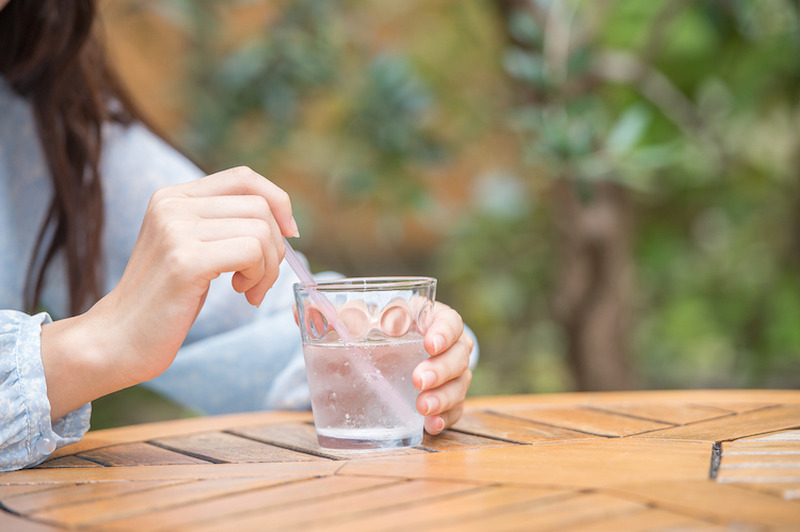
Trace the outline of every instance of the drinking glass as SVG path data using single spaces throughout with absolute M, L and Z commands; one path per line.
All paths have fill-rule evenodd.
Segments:
M 319 443 L 322 447 L 336 449 L 374 449 L 413 446 L 421 443 L 423 435 L 423 416 L 416 411 L 416 401 L 419 391 L 413 386 L 411 376 L 415 367 L 428 356 L 423 344 L 423 338 L 431 320 L 437 280 L 429 277 L 375 277 L 371 278 L 351 278 L 319 282 L 313 285 L 295 284 L 294 288 L 315 426 Z

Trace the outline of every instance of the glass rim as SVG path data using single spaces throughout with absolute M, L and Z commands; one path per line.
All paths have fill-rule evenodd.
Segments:
M 408 289 L 423 287 L 437 282 L 437 278 L 426 276 L 381 276 L 377 277 L 352 277 L 317 281 L 314 285 L 308 285 L 301 283 L 294 283 L 295 290 L 306 292 L 310 289 L 327 292 L 357 291 L 361 292 Z

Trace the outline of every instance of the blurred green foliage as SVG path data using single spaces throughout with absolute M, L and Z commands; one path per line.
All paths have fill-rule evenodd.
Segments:
M 499 1 L 409 3 L 300 0 L 283 4 L 264 30 L 231 46 L 222 44 L 218 13 L 242 3 L 161 1 L 159 9 L 197 36 L 193 78 L 186 83 L 194 119 L 183 139 L 190 152 L 211 167 L 245 163 L 266 171 L 292 168 L 305 174 L 344 209 L 357 203 L 375 203 L 382 218 L 423 217 L 436 232 L 438 246 L 416 261 L 441 280 L 440 297 L 459 309 L 480 338 L 482 359 L 472 393 L 496 393 L 569 390 L 574 386 L 564 354 L 564 334 L 553 319 L 551 305 L 556 248 L 550 186 L 567 175 L 581 184 L 615 180 L 632 193 L 635 206 L 635 324 L 630 332 L 637 370 L 645 387 L 796 387 L 800 385 L 800 140 L 800 17 L 797 4 L 788 0 L 744 1 L 611 0 L 602 2 L 539 0 L 529 3 L 548 16 L 544 24 L 525 9 L 499 10 Z M 459 171 L 455 204 L 435 190 L 437 171 Z M 303 223 L 324 233 L 325 222 L 308 209 Z M 508 154 L 494 154 L 492 139 L 504 139 Z M 347 264 L 332 261 L 317 268 L 343 269 Z M 380 34 L 394 18 L 393 39 Z M 514 95 L 521 87 L 534 96 L 525 101 Z M 474 167 L 458 160 L 492 162 Z M 314 263 L 313 249 L 304 249 Z

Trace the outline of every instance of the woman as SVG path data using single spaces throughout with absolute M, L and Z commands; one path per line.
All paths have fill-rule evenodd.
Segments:
M 296 280 L 283 263 L 283 236 L 298 236 L 289 198 L 279 187 L 244 167 L 203 177 L 199 170 L 144 126 L 115 80 L 92 33 L 95 8 L 92 0 L 0 0 L 0 310 L 0 398 L 0 470 L 14 469 L 39 463 L 58 447 L 79 440 L 88 428 L 90 400 L 142 381 L 181 402 L 210 413 L 265 408 L 308 407 L 299 337 L 292 318 L 291 284 Z M 439 303 L 424 343 L 432 357 L 416 367 L 412 379 L 421 392 L 417 405 L 429 433 L 436 434 L 457 420 L 472 376 L 468 364 L 473 343 L 456 312 Z

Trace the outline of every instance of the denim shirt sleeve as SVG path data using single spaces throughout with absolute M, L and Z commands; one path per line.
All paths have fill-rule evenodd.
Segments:
M 41 355 L 41 326 L 51 321 L 49 315 L 42 313 L 32 316 L 13 310 L 0 310 L 0 471 L 8 471 L 36 465 L 44 460 L 58 448 L 79 441 L 88 429 L 91 409 L 88 404 L 51 423 L 50 410 Z

